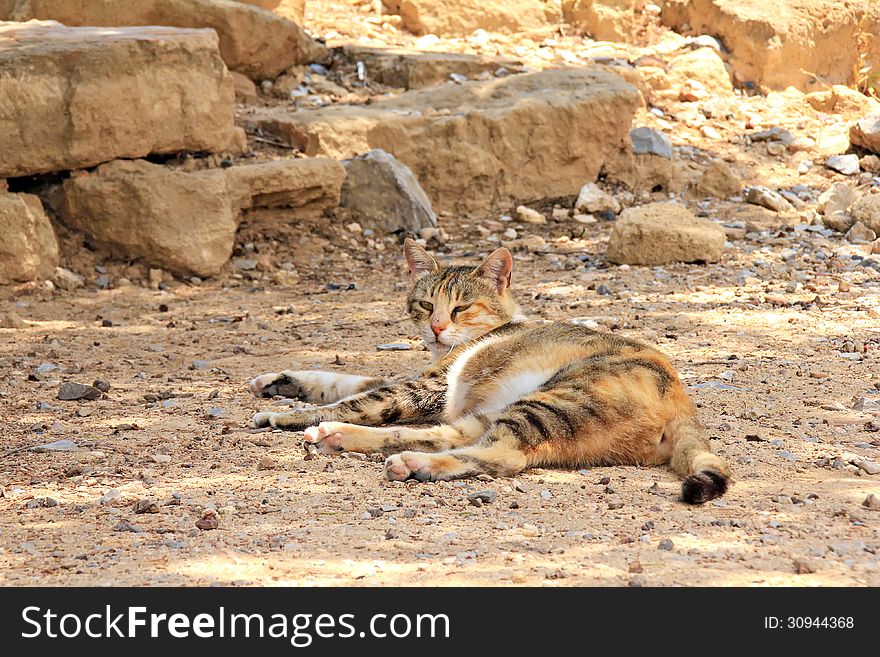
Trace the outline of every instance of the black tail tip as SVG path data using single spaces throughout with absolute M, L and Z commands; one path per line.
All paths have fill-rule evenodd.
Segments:
M 723 495 L 727 491 L 728 481 L 726 476 L 713 470 L 705 470 L 687 476 L 682 483 L 682 500 L 689 504 L 702 504 Z

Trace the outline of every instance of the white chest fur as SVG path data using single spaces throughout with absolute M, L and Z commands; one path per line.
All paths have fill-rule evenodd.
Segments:
M 496 381 L 484 381 L 470 380 L 463 375 L 469 362 L 481 352 L 502 338 L 489 338 L 480 341 L 467 349 L 447 371 L 447 397 L 445 413 L 447 421 L 453 421 L 466 413 L 471 414 L 475 413 L 488 414 L 498 412 L 528 394 L 537 390 L 557 371 L 557 367 L 547 366 L 537 363 L 524 369 L 512 366 L 509 371 L 500 373 Z M 482 400 L 476 407 L 469 398 L 476 385 L 481 387 L 480 396 Z

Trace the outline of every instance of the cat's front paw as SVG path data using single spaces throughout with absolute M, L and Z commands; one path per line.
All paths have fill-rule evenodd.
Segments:
M 315 445 L 322 453 L 329 454 L 335 454 L 345 450 L 343 445 L 345 424 L 337 422 L 323 422 L 318 425 L 306 428 L 304 434 L 304 441 Z
M 284 373 L 267 373 L 256 377 L 249 382 L 249 389 L 257 398 L 270 398 L 279 395 L 291 399 L 306 400 L 308 396 L 306 391 L 298 380 L 289 376 Z
M 271 416 L 275 414 L 275 413 L 268 411 L 263 411 L 255 414 L 252 418 L 252 425 L 257 428 L 263 428 L 271 426 Z

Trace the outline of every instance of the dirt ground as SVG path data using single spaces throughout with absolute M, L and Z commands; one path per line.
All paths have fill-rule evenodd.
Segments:
M 253 269 L 230 264 L 222 275 L 207 281 L 166 280 L 153 290 L 144 266 L 122 264 L 84 247 L 76 235 L 62 233 L 66 265 L 87 276 L 86 287 L 65 292 L 34 284 L 0 289 L 0 313 L 14 312 L 25 324 L 0 331 L 0 585 L 646 585 L 880 585 L 880 511 L 862 506 L 869 494 L 879 495 L 880 427 L 880 259 L 842 237 L 807 230 L 798 212 L 731 241 L 720 264 L 631 267 L 610 265 L 603 255 L 612 223 L 527 225 L 496 214 L 439 217 L 446 237 L 432 246 L 444 261 L 476 264 L 509 228 L 546 239 L 546 249 L 515 254 L 513 290 L 525 311 L 535 318 L 584 321 L 656 344 L 675 360 L 719 451 L 732 465 L 735 480 L 727 496 L 699 508 L 678 502 L 679 480 L 664 468 L 604 467 L 577 471 L 531 470 L 513 479 L 404 484 L 384 481 L 380 455 L 313 456 L 302 449 L 299 434 L 250 430 L 249 417 L 273 402 L 251 397 L 245 383 L 256 374 L 288 368 L 389 375 L 412 372 L 429 362 L 402 310 L 406 278 L 397 235 L 365 238 L 349 229 L 345 217 L 304 223 L 287 221 L 283 210 L 250 215 L 240 230 L 236 256 L 256 261 Z M 779 125 L 816 138 L 820 152 L 836 153 L 850 116 L 831 120 L 796 106 L 796 98 L 737 97 L 735 110 L 711 122 L 722 138 L 706 139 L 689 103 L 663 104 L 665 119 L 644 111 L 641 122 L 672 121 L 678 157 L 699 162 L 710 156 L 726 158 L 750 182 L 780 187 L 803 183 L 818 192 L 842 177 L 821 169 L 799 177 L 790 158 L 770 157 L 761 144 L 744 145 L 727 137 L 743 133 L 746 114 L 757 127 Z M 720 221 L 756 221 L 754 205 L 694 202 L 690 208 Z M 97 401 L 57 400 L 60 381 L 92 382 L 109 382 L 109 391 Z M 317 33 L 329 24 L 360 30 L 370 16 L 353 5 L 347 14 L 309 14 Z M 76 442 L 74 451 L 37 452 L 20 449 L 66 439 Z M 467 495 L 491 488 L 496 501 L 476 508 Z M 197 528 L 207 509 L 217 511 L 217 529 Z M 409 351 L 377 351 L 377 344 L 408 342 Z

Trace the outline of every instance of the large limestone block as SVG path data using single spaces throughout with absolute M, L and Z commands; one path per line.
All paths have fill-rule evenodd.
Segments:
M 610 261 L 620 264 L 641 265 L 659 265 L 677 262 L 717 262 L 721 257 L 726 239 L 724 228 L 706 219 L 696 217 L 682 205 L 671 203 L 654 203 L 644 206 L 629 208 L 620 215 L 613 228 L 606 255 Z
M 860 61 L 859 34 L 875 35 L 880 33 L 880 4 L 869 0 L 775 0 L 769 3 L 752 0 L 663 0 L 662 20 L 678 30 L 688 25 L 692 33 L 712 35 L 720 39 L 729 52 L 728 60 L 739 82 L 752 81 L 771 88 L 782 89 L 792 85 L 804 91 L 822 90 L 831 84 L 853 84 L 853 73 Z M 880 40 L 872 38 L 864 46 L 865 64 L 876 67 L 880 64 Z
M 139 259 L 181 275 L 209 276 L 217 273 L 231 256 L 241 210 L 259 207 L 289 207 L 294 217 L 309 216 L 338 205 L 345 170 L 338 162 L 322 158 L 292 159 L 192 172 L 172 169 L 141 160 L 121 160 L 102 165 L 93 172 L 77 172 L 48 195 L 60 220 L 69 227 L 81 231 L 97 246 L 118 257 Z
M 12 20 L 55 20 L 70 26 L 147 26 L 151 25 L 214 29 L 219 37 L 220 54 L 230 69 L 243 73 L 255 79 L 273 78 L 292 65 L 309 62 L 320 56 L 321 48 L 296 23 L 252 4 L 227 0 L 18 0 L 5 18 Z
M 0 191 L 0 252 L 0 284 L 5 284 L 50 278 L 57 265 L 59 256 L 58 245 L 54 231 L 38 197 L 27 194 L 14 194 Z
M 403 28 L 415 34 L 435 34 L 441 36 L 459 36 L 469 34 L 479 28 L 490 32 L 513 33 L 552 27 L 561 21 L 562 15 L 560 0 L 383 0 L 386 10 L 401 16 Z
M 629 132 L 639 100 L 637 90 L 615 75 L 587 69 L 558 69 L 482 82 L 435 86 L 369 105 L 332 107 L 298 112 L 268 108 L 255 111 L 254 121 L 261 129 L 303 150 L 307 156 L 323 155 L 339 159 L 350 158 L 376 148 L 387 151 L 410 168 L 437 209 L 454 211 L 488 208 L 501 203 L 576 194 L 585 183 L 594 180 L 608 159 L 628 147 Z
M 159 27 L 105 29 L 65 27 L 51 22 L 0 23 L 0 177 L 13 177 L 93 166 L 117 158 L 136 158 L 151 154 L 190 151 L 222 152 L 233 149 L 238 134 L 234 125 L 234 92 L 232 80 L 217 51 L 217 37 L 211 30 L 183 30 Z

